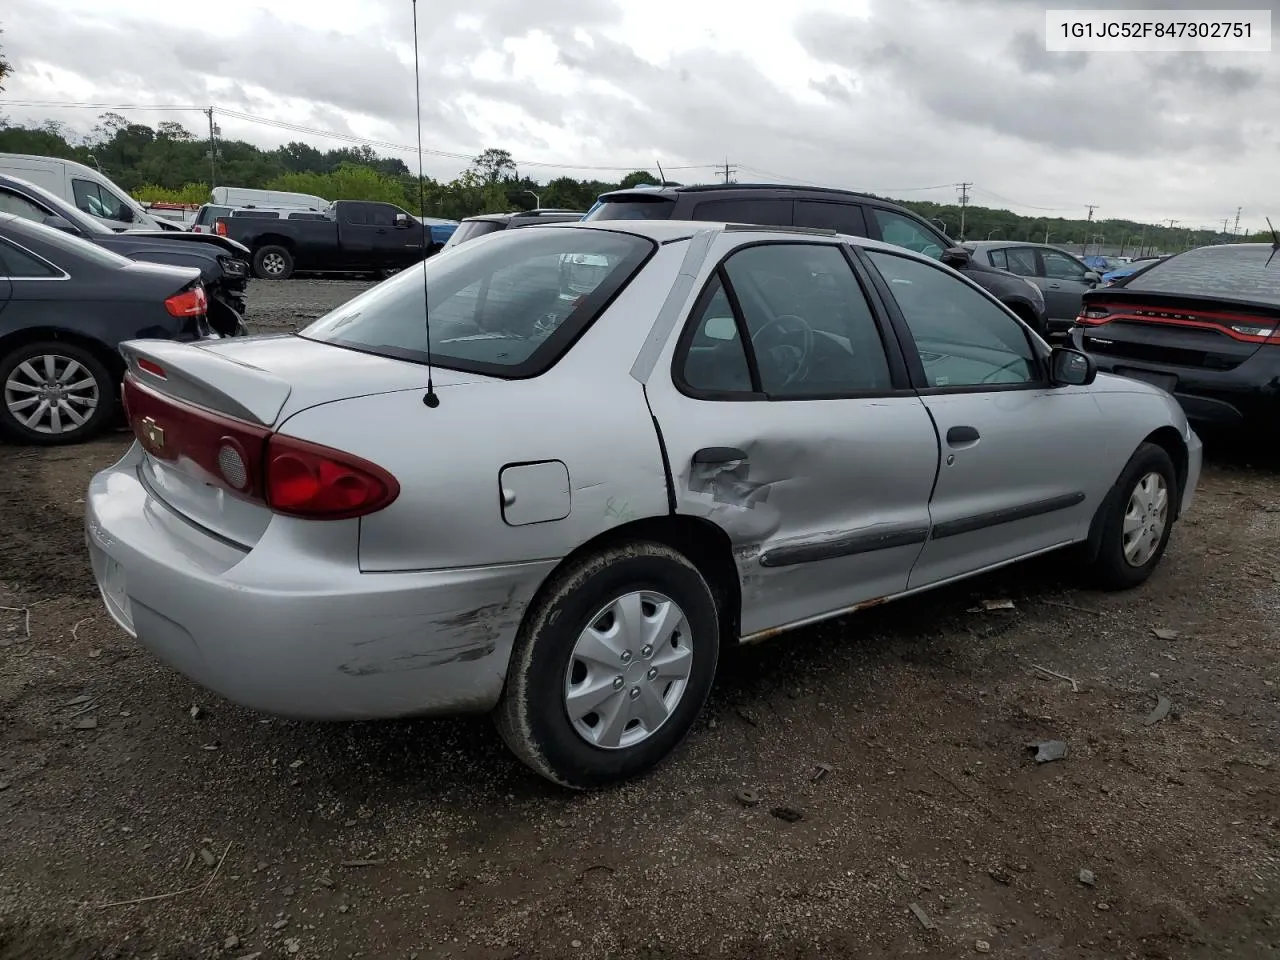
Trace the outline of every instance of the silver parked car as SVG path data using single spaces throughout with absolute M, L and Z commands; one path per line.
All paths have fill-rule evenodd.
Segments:
M 668 754 L 690 730 L 708 694 L 722 644 L 752 641 L 1071 545 L 1099 583 L 1116 589 L 1143 583 L 1161 558 L 1174 522 L 1193 502 L 1202 446 L 1171 396 L 1136 380 L 1098 374 L 1084 353 L 1050 348 L 999 302 L 949 267 L 900 247 L 818 231 L 666 221 L 568 223 L 500 232 L 454 248 L 369 290 L 298 333 L 187 345 L 141 339 L 127 343 L 124 395 L 138 442 L 90 483 L 85 524 L 94 573 L 111 616 L 167 662 L 230 700 L 300 718 L 347 719 L 494 710 L 504 740 L 536 771 L 568 787 L 594 787 L 643 772 Z
M 1047 330 L 1050 335 L 1066 332 L 1073 324 L 1080 311 L 1083 295 L 1099 285 L 1101 276 L 1076 256 L 1060 248 L 1042 244 L 998 240 L 968 242 L 964 244 L 980 263 L 1009 271 L 1025 278 L 1043 291 L 1047 315 Z

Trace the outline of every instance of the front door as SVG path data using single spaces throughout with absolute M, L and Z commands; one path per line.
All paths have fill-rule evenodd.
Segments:
M 884 280 L 916 349 L 907 355 L 941 443 L 941 465 L 930 505 L 931 535 L 910 575 L 910 589 L 926 586 L 1084 538 L 1099 500 L 1111 482 L 1095 436 L 1101 410 L 1087 387 L 1049 386 L 1045 359 L 1036 352 L 1023 327 L 991 297 L 929 263 L 887 252 L 867 251 L 866 258 Z
M 900 592 L 929 532 L 928 500 L 938 463 L 938 441 L 923 402 L 908 388 L 905 366 L 893 338 L 886 338 L 841 244 L 822 240 L 753 242 L 741 233 L 725 233 L 716 238 L 698 279 L 701 293 L 646 380 L 646 394 L 660 430 L 673 482 L 676 512 L 706 518 L 729 535 L 742 584 L 742 634 L 747 637 Z
M 1064 253 L 1043 248 L 1040 252 L 1041 270 L 1046 303 L 1049 319 L 1059 326 L 1069 326 L 1079 314 L 1084 293 L 1092 289 L 1096 285 L 1085 279 L 1088 269 L 1083 263 Z

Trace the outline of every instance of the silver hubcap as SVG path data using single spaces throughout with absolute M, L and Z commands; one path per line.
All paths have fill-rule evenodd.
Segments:
M 20 424 L 38 433 L 56 435 L 79 429 L 90 419 L 99 404 L 99 385 L 88 369 L 72 358 L 54 354 L 47 354 L 30 358 L 13 369 L 4 385 L 4 402 L 9 412 Z
M 608 749 L 630 748 L 654 734 L 676 709 L 687 688 L 693 661 L 693 649 L 687 619 L 679 606 L 667 596 L 650 591 L 638 591 L 617 598 L 600 610 L 576 640 L 565 675 L 564 700 L 567 715 L 578 734 L 591 745 Z
M 1142 477 L 1133 489 L 1125 513 L 1123 527 L 1123 552 L 1126 562 L 1135 567 L 1140 567 L 1149 561 L 1161 542 L 1167 525 L 1169 504 L 1168 487 L 1163 476 L 1155 471 Z
M 283 257 L 278 254 L 273 253 L 263 257 L 262 264 L 264 271 L 269 274 L 279 274 L 283 272 L 285 268 L 285 262 Z

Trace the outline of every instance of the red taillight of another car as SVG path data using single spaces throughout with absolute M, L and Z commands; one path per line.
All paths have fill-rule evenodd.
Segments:
M 214 232 L 220 236 L 227 236 L 227 226 L 220 220 L 215 223 Z
M 263 504 L 275 512 L 305 519 L 328 520 L 348 519 L 371 514 L 391 504 L 399 496 L 400 486 L 392 475 L 377 465 L 342 451 L 273 433 L 269 428 L 216 413 L 157 392 L 129 373 L 124 378 L 123 399 L 129 422 L 138 441 L 150 455 L 242 499 Z
M 185 290 L 166 299 L 165 304 L 167 310 L 171 316 L 182 318 L 202 316 L 206 314 L 208 305 L 206 293 L 203 286 L 198 286 Z
M 1099 325 L 1107 322 L 1111 317 L 1111 313 L 1108 308 L 1100 306 L 1089 306 L 1087 305 L 1082 308 L 1076 319 L 1077 323 L 1083 325 Z

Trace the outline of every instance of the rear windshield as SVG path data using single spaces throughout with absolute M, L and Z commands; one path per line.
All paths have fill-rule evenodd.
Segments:
M 422 266 L 406 269 L 300 331 L 300 336 L 370 353 L 423 363 L 427 362 L 427 342 L 424 318 L 424 276 L 429 297 L 431 358 L 439 366 L 507 377 L 534 376 L 549 369 L 633 276 L 656 247 L 651 239 L 594 229 L 533 227 L 497 234 L 425 260 Z
M 504 229 L 505 223 L 500 221 L 486 220 L 474 220 L 472 221 L 463 221 L 452 234 L 448 242 L 448 246 L 455 246 L 468 240 Z
M 675 205 L 671 199 L 659 196 L 648 198 L 632 196 L 616 199 L 602 198 L 583 219 L 587 221 L 616 220 L 657 220 L 670 218 Z
M 1122 289 L 1147 292 L 1199 296 L 1280 306 L 1280 252 L 1274 251 L 1270 243 L 1209 246 L 1191 250 L 1150 266 L 1142 272 L 1131 276 Z

